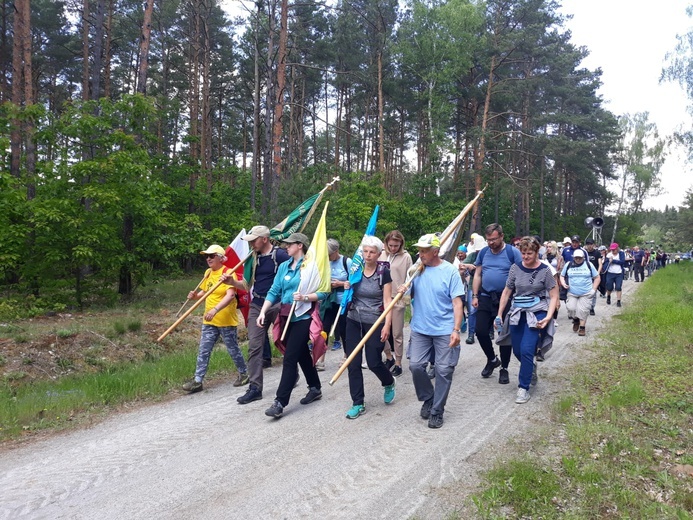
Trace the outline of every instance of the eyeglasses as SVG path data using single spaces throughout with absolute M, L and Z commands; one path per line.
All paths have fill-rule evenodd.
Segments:
M 215 254 L 207 254 L 205 255 L 206 259 L 213 259 L 217 257 L 219 255 Z

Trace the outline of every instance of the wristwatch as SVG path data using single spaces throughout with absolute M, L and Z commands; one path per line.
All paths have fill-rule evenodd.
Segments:
M 308 295 L 305 295 L 303 298 L 304 301 L 307 302 L 309 301 L 309 299 Z
M 453 332 L 461 333 L 461 329 L 457 328 L 455 328 L 454 327 Z

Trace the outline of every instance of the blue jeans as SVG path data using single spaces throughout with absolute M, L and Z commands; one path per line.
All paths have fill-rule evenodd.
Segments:
M 246 373 L 247 369 L 246 364 L 237 342 L 237 330 L 236 326 L 219 327 L 212 325 L 203 324 L 202 329 L 195 373 L 195 380 L 201 383 L 205 376 L 208 368 L 210 356 L 217 341 L 220 335 L 221 336 L 229 354 L 237 367 L 239 373 Z
M 476 323 L 476 316 L 477 308 L 472 305 L 472 289 L 470 288 L 467 292 L 467 307 L 468 315 L 467 319 L 468 325 L 468 329 L 467 331 L 470 336 L 474 336 Z
M 516 358 L 520 361 L 519 382 L 518 386 L 529 391 L 534 365 L 534 358 L 541 331 L 538 329 L 530 329 L 527 324 L 526 313 L 522 312 L 518 325 L 510 325 L 510 332 L 513 352 Z M 535 312 L 536 317 L 538 321 L 546 317 L 546 311 Z

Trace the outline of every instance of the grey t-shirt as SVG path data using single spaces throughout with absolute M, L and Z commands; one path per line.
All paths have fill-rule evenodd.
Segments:
M 375 323 L 384 310 L 383 305 L 383 290 L 380 283 L 382 275 L 382 286 L 392 281 L 389 269 L 384 269 L 381 276 L 375 271 L 370 278 L 364 275 L 361 280 L 355 287 L 350 309 L 347 315 L 348 318 L 363 323 Z

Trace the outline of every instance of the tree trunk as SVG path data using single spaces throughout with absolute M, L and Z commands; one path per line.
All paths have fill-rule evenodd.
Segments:
M 31 22 L 30 15 L 31 9 L 30 4 L 30 0 L 17 0 L 16 3 L 22 5 L 22 14 L 23 18 L 22 29 L 23 30 L 22 37 L 23 71 L 24 83 L 24 104 L 27 109 L 33 104 L 34 95 L 33 91 L 32 54 Z M 34 178 L 36 161 L 35 153 L 34 132 L 33 121 L 27 116 L 24 120 L 25 148 L 26 177 L 27 199 L 31 200 L 35 198 L 36 187 Z
M 146 84 L 148 69 L 148 59 L 151 31 L 151 24 L 154 4 L 154 0 L 146 0 L 144 15 L 140 39 L 139 56 L 139 67 L 137 85 L 137 92 L 146 95 Z
M 273 146 L 273 173 L 274 177 L 273 182 L 279 183 L 282 176 L 282 165 L 281 144 L 283 129 L 284 92 L 286 80 L 286 62 L 288 31 L 288 0 L 281 0 L 280 26 L 279 43 L 277 59 L 276 87 L 274 111 Z
M 266 83 L 267 87 L 265 115 L 265 149 L 264 154 L 265 158 L 263 166 L 263 190 L 262 215 L 266 219 L 274 220 L 274 216 L 278 213 L 276 206 L 276 188 L 274 185 L 274 178 L 272 170 L 273 161 L 272 154 L 273 150 L 272 135 L 272 112 L 270 108 L 273 102 L 274 91 L 275 87 L 275 78 L 273 74 L 274 38 L 276 27 L 276 0 L 271 0 L 269 6 L 268 13 L 269 25 L 266 69 L 267 73 Z
M 260 137 L 259 133 L 260 117 L 260 84 L 259 63 L 260 59 L 259 50 L 259 25 L 256 20 L 256 24 L 254 32 L 255 36 L 254 47 L 254 88 L 253 111 L 253 147 L 251 188 L 250 199 L 251 211 L 255 212 L 256 206 L 256 193 L 257 183 L 260 179 Z M 260 17 L 261 4 L 257 2 L 257 21 Z
M 488 122 L 492 89 L 494 84 L 493 80 L 495 69 L 496 57 L 492 56 L 488 82 L 486 92 L 483 115 L 482 117 L 480 137 L 474 164 L 475 178 L 475 192 L 482 190 L 482 172 L 484 159 L 486 151 L 485 148 L 485 135 Z M 480 229 L 482 216 L 478 200 L 474 207 L 473 212 L 472 229 Z
M 103 96 L 110 99 L 111 95 L 111 64 L 112 60 L 111 51 L 113 19 L 114 0 L 109 0 L 108 13 L 106 24 L 106 31 L 104 55 L 104 83 Z
M 379 49 L 377 56 L 377 85 L 378 107 L 378 173 L 384 173 L 385 169 L 384 138 L 384 127 L 383 120 L 384 116 L 382 82 L 383 84 L 382 63 L 382 49 Z
M 22 76 L 24 72 L 23 59 L 23 40 L 24 30 L 23 26 L 25 18 L 23 12 L 23 2 L 20 0 L 14 2 L 13 47 L 12 72 L 12 102 L 18 111 L 22 107 L 23 88 L 24 84 L 22 80 Z M 10 172 L 15 178 L 20 178 L 20 165 L 22 146 L 22 139 L 21 124 L 20 120 L 15 119 L 12 124 L 10 149 L 11 155 Z
M 89 41 L 90 25 L 89 20 L 90 16 L 89 7 L 89 0 L 84 0 L 83 4 L 82 19 L 82 57 L 83 61 L 82 74 L 82 99 L 86 101 L 90 99 L 89 88 Z
M 91 75 L 90 86 L 92 99 L 100 99 L 102 95 L 101 88 L 101 79 L 103 59 L 104 27 L 105 5 L 105 0 L 98 0 L 96 4 L 96 12 L 94 22 L 95 27 L 94 36 L 94 41 L 93 54 L 94 64 Z

